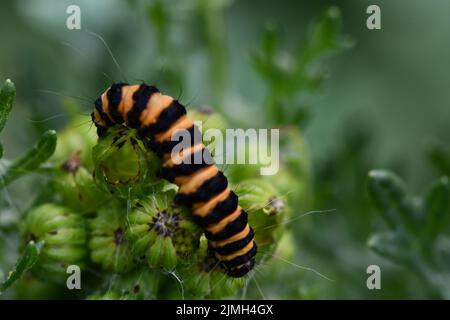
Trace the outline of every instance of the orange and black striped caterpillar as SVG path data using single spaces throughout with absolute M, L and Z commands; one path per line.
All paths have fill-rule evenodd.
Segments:
M 203 143 L 199 130 L 187 116 L 185 107 L 176 100 L 169 96 L 161 94 L 156 87 L 144 84 L 138 85 L 131 85 L 124 83 L 117 83 L 110 86 L 94 103 L 95 108 L 91 115 L 96 127 L 99 137 L 104 136 L 108 128 L 115 124 L 124 124 L 131 128 L 137 129 L 140 137 L 148 141 L 148 147 L 158 155 L 163 161 L 161 172 L 163 178 L 179 186 L 179 190 L 175 198 L 177 204 L 190 207 L 194 216 L 203 229 L 215 256 L 224 267 L 228 275 L 232 277 L 242 277 L 254 268 L 257 248 L 254 238 L 254 230 L 249 226 L 247 213 L 239 205 L 237 196 L 228 186 L 228 180 L 213 162 L 210 154 Z M 172 137 L 178 130 L 187 130 L 191 138 L 189 146 L 182 149 L 180 153 L 181 158 L 190 160 L 175 164 L 171 158 L 172 149 L 181 141 L 173 141 Z M 193 159 L 202 159 L 199 163 Z

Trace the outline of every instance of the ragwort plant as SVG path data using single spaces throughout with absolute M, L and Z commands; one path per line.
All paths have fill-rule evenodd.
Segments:
M 294 262 L 296 246 L 290 227 L 293 213 L 298 216 L 311 207 L 311 167 L 308 148 L 299 128 L 305 125 L 306 108 L 301 100 L 302 92 L 312 93 L 318 90 L 325 74 L 313 66 L 324 54 L 337 51 L 348 46 L 348 41 L 341 38 L 339 31 L 340 15 L 338 8 L 331 8 L 313 25 L 306 43 L 293 53 L 284 52 L 280 47 L 278 33 L 270 26 L 264 34 L 261 47 L 252 54 L 251 61 L 258 73 L 266 82 L 268 87 L 264 118 L 258 125 L 281 128 L 281 166 L 278 174 L 271 177 L 259 176 L 260 165 L 232 165 L 223 168 L 249 215 L 249 222 L 255 229 L 255 238 L 259 246 L 255 272 L 243 279 L 233 279 L 227 276 L 210 251 L 206 239 L 188 211 L 173 204 L 176 187 L 159 179 L 158 173 L 161 163 L 145 146 L 134 130 L 118 125 L 110 129 L 104 138 L 98 141 L 86 117 L 76 116 L 57 134 L 53 131 L 47 131 L 33 148 L 17 160 L 6 163 L 6 169 L 1 178 L 1 188 L 24 175 L 36 171 L 47 177 L 49 181 L 24 216 L 12 229 L 21 231 L 20 255 L 15 266 L 4 277 L 0 291 L 12 297 L 62 297 L 96 299 L 218 298 L 256 296 L 250 287 L 253 279 L 259 296 L 265 297 L 256 281 L 256 276 L 264 288 L 273 287 L 282 272 L 284 279 L 295 278 L 274 292 L 287 292 L 296 297 L 312 297 L 299 286 Z M 170 57 L 172 43 L 162 34 L 167 32 L 170 12 L 158 1 L 148 8 L 149 18 L 159 35 L 161 54 L 168 57 L 171 66 L 180 66 L 175 70 L 166 72 L 168 83 L 175 87 L 181 80 L 181 63 L 176 64 L 178 57 Z M 216 93 L 225 80 L 221 41 L 212 34 L 206 34 L 208 51 L 211 56 L 211 77 Z M 198 109 L 190 108 L 189 115 L 194 120 L 204 121 L 204 129 L 213 128 L 224 130 L 233 125 L 227 115 L 202 108 Z M 13 104 L 15 93 L 14 85 L 8 80 L 2 88 L 0 100 L 0 128 L 2 130 Z M 82 269 L 82 289 L 71 291 L 66 289 L 67 267 L 74 264 Z M 223 6 L 209 7 L 207 1 L 199 1 L 200 16 L 206 18 L 211 10 L 216 17 L 222 14 Z M 219 35 L 222 31 L 219 23 L 206 19 Z M 288 58 L 289 66 L 279 64 L 280 56 Z M 218 98 L 218 111 L 227 102 Z M 254 152 L 251 146 L 238 152 Z
M 368 241 L 368 246 L 376 253 L 382 257 L 411 270 L 421 281 L 425 290 L 433 297 L 447 300 L 450 296 L 449 280 L 450 276 L 449 272 L 450 254 L 449 248 L 450 240 L 450 185 L 448 176 L 443 176 L 430 186 L 423 196 L 414 197 L 407 194 L 404 182 L 395 174 L 389 171 L 381 170 L 374 170 L 369 172 L 368 192 L 373 202 L 387 226 L 387 230 L 373 234 Z
M 121 299 L 156 298 L 219 298 L 235 296 L 251 276 L 246 279 L 229 278 L 211 253 L 206 240 L 188 210 L 173 203 L 177 187 L 158 178 L 159 161 L 136 136 L 136 132 L 119 125 L 109 130 L 107 135 L 93 145 L 91 139 L 87 136 L 80 139 L 80 135 L 88 135 L 89 122 L 84 125 L 75 130 L 64 129 L 61 133 L 60 148 L 56 148 L 56 132 L 50 131 L 26 154 L 7 166 L 2 178 L 2 187 L 6 187 L 11 181 L 34 170 L 43 170 L 43 174 L 50 175 L 49 183 L 19 224 L 21 236 L 21 256 L 2 284 L 1 291 L 7 291 L 16 281 L 15 296 L 21 297 L 28 284 L 38 281 L 60 289 L 66 287 L 67 268 L 72 265 L 81 267 L 83 283 L 88 282 L 75 296 L 94 299 L 113 298 Z M 271 227 L 258 233 L 263 248 L 274 251 L 282 228 L 276 225 L 287 211 L 287 204 L 269 184 L 257 179 L 250 181 L 243 180 L 237 191 L 244 199 L 256 229 L 261 225 Z M 12 82 L 7 81 L 1 91 L 2 124 L 12 106 L 15 92 Z M 62 144 L 66 141 L 79 141 L 68 148 Z M 224 124 L 219 115 L 215 114 L 216 124 Z M 244 186 L 256 184 L 260 186 L 256 189 Z M 73 296 L 67 289 L 66 296 Z M 90 157 L 92 161 L 82 161 Z

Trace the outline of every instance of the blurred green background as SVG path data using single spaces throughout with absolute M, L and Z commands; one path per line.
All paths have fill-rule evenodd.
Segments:
M 370 234 L 385 227 L 370 204 L 366 191 L 367 172 L 374 168 L 391 169 L 404 178 L 411 194 L 420 194 L 433 181 L 444 173 L 431 162 L 429 149 L 438 144 L 447 146 L 450 135 L 450 41 L 449 2 L 445 0 L 349 1 L 251 1 L 247 0 L 127 1 L 36 1 L 3 1 L 0 5 L 0 81 L 11 78 L 17 86 L 17 101 L 2 137 L 6 158 L 14 158 L 33 143 L 44 130 L 63 128 L 71 111 L 63 103 L 68 96 L 77 96 L 83 113 L 90 113 L 90 101 L 111 84 L 126 77 L 128 81 L 154 83 L 189 106 L 208 105 L 228 116 L 238 125 L 251 126 L 255 112 L 265 104 L 267 87 L 251 63 L 252 53 L 260 47 L 262 34 L 268 25 L 278 27 L 281 47 L 288 53 L 304 42 L 312 24 L 331 6 L 338 6 L 342 15 L 342 34 L 353 42 L 351 47 L 318 63 L 328 76 L 319 91 L 301 98 L 301 103 L 309 106 L 307 121 L 301 126 L 312 155 L 314 189 L 311 210 L 336 209 L 330 214 L 312 214 L 294 222 L 293 233 L 298 245 L 295 263 L 316 269 L 335 281 L 329 281 L 309 271 L 289 265 L 274 277 L 261 275 L 262 290 L 266 298 L 424 298 L 432 296 L 421 286 L 421 280 L 413 273 L 371 253 L 365 244 Z M 13 212 L 24 210 L 33 200 L 33 190 L 40 182 L 38 177 L 28 177 L 2 193 L 2 206 Z M 375 263 L 382 268 L 382 290 L 368 290 L 366 286 L 366 267 Z M 366 29 L 366 9 L 371 3 L 381 6 L 382 30 Z M 75 3 L 81 7 L 82 30 L 66 29 L 66 7 Z M 120 66 L 120 72 L 104 45 L 91 31 L 101 35 L 110 47 Z M 10 265 L 16 256 L 6 254 L 3 263 Z M 255 119 L 255 126 L 264 126 L 264 120 Z M 3 209 L 2 220 L 10 219 Z M 14 251 L 12 242 L 5 251 Z M 257 299 L 259 292 L 250 292 Z

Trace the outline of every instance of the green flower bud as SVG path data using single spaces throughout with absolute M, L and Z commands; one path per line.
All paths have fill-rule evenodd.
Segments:
M 74 265 L 83 266 L 86 252 L 85 246 L 86 240 L 86 234 L 85 223 L 81 216 L 67 208 L 52 204 L 43 204 L 29 212 L 25 219 L 24 226 L 24 238 L 27 242 L 31 240 L 36 241 L 45 241 L 39 259 L 32 270 L 44 280 L 52 280 L 57 282 L 66 278 L 66 270 L 69 265 Z
M 199 249 L 197 255 L 196 263 L 180 270 L 181 276 L 183 280 L 187 297 L 195 299 L 203 298 L 216 299 L 230 297 L 236 294 L 240 288 L 244 285 L 245 280 L 242 278 L 232 278 L 227 275 L 212 252 L 208 249 L 208 242 L 206 238 L 202 236 Z
M 215 150 L 217 143 L 214 137 L 204 134 L 209 130 L 220 130 L 221 135 L 225 135 L 225 131 L 228 126 L 227 121 L 218 113 L 206 107 L 200 107 L 202 108 L 192 109 L 188 110 L 188 116 L 201 130 L 203 136 L 203 140 L 206 147 L 212 152 L 217 152 L 223 153 L 223 150 Z M 215 134 L 213 132 L 208 134 Z
M 173 270 L 177 263 L 177 257 L 175 248 L 171 238 L 164 236 L 157 236 L 153 245 L 149 249 L 147 255 L 147 260 L 150 267 L 156 267 L 160 266 L 168 270 Z
M 239 204 L 248 211 L 254 211 L 261 210 L 265 214 L 271 216 L 283 212 L 285 206 L 285 202 L 278 194 L 271 184 L 264 180 L 260 179 L 249 179 L 251 180 L 246 180 L 238 184 L 236 188 L 236 192 L 239 196 Z
M 245 144 L 239 145 L 237 146 L 238 150 L 234 156 L 233 163 L 227 166 L 227 176 L 229 180 L 233 183 L 238 183 L 243 180 L 257 178 L 261 177 L 260 169 L 263 167 L 263 164 L 259 162 L 258 158 L 253 159 L 250 155 L 258 155 L 258 142 L 253 140 L 247 141 L 247 139 Z M 235 163 L 239 158 L 241 154 L 245 154 L 245 163 Z
M 296 253 L 296 248 L 295 239 L 292 231 L 288 230 L 286 230 L 283 234 L 280 240 L 276 249 L 275 254 L 276 256 L 288 261 L 293 261 L 294 258 Z M 289 265 L 286 266 L 289 267 Z
M 104 206 L 106 202 L 110 200 L 110 196 L 109 193 L 102 192 L 94 182 L 92 175 L 86 168 L 80 166 L 80 162 L 79 153 L 75 153 L 70 156 L 57 171 L 53 184 L 54 189 L 61 198 L 61 202 L 80 213 L 91 213 Z
M 268 181 L 278 190 L 279 194 L 284 194 L 290 203 L 294 204 L 295 202 L 297 208 L 302 211 L 308 211 L 311 207 L 311 202 L 313 198 L 312 194 L 311 183 L 306 177 L 304 181 L 302 178 L 297 178 L 293 170 L 285 166 L 281 166 L 279 170 L 276 175 L 271 176 L 267 177 L 267 181 Z
M 95 165 L 94 172 L 95 181 L 101 188 L 110 192 L 115 193 L 124 198 L 130 198 L 130 193 L 142 193 L 143 188 L 157 181 L 156 172 L 160 165 L 160 162 L 156 155 L 148 151 L 141 140 L 137 136 L 136 130 L 128 129 L 120 125 L 108 129 L 106 136 L 99 140 L 98 144 L 93 148 L 93 157 Z
M 125 211 L 117 205 L 98 210 L 96 217 L 90 223 L 90 239 L 88 244 L 91 260 L 95 263 L 100 264 L 105 271 L 126 272 L 132 268 L 133 264 L 133 258 L 129 244 L 125 238 L 126 222 L 126 216 Z
M 301 133 L 297 128 L 290 127 L 280 128 L 280 169 L 276 175 L 266 177 L 273 184 L 280 194 L 286 194 L 287 198 L 291 204 L 295 204 L 297 209 L 305 211 L 310 209 L 312 204 L 311 202 L 314 197 L 312 195 L 312 169 L 310 153 L 309 149 Z
M 128 218 L 129 224 L 126 236 L 130 239 L 135 255 L 141 258 L 144 257 L 148 263 L 150 267 L 161 267 L 167 270 L 173 270 L 180 261 L 189 258 L 194 253 L 198 246 L 201 230 L 192 220 L 189 213 L 185 210 L 179 207 L 173 205 L 174 190 L 170 190 L 134 202 L 131 213 Z
M 311 164 L 310 152 L 307 144 L 302 134 L 298 128 L 290 127 L 285 127 L 280 130 L 280 143 L 282 162 L 286 164 L 286 166 L 290 167 L 302 176 L 307 176 L 311 170 L 312 165 Z
M 263 248 L 267 251 L 266 246 L 272 247 L 279 239 L 283 230 L 283 222 L 287 217 L 290 211 L 286 204 L 286 199 L 280 195 L 270 183 L 261 179 L 250 179 L 243 181 L 236 186 L 235 191 L 239 198 L 239 203 L 247 212 L 249 216 L 249 223 L 255 231 L 255 238 L 259 248 Z
M 80 157 L 80 163 L 85 167 L 91 169 L 93 168 L 92 153 L 92 149 L 97 142 L 97 136 L 95 130 L 92 129 L 92 121 L 90 116 L 75 116 L 69 123 L 64 130 L 58 133 L 58 143 L 55 151 L 50 160 L 59 165 L 66 161 L 71 154 L 79 153 Z
M 188 116 L 193 122 L 197 121 L 201 122 L 202 128 L 202 133 L 209 129 L 217 129 L 223 132 L 228 126 L 227 122 L 219 113 L 215 112 L 207 107 L 200 107 L 202 108 L 192 109 L 188 110 Z
M 87 297 L 87 299 L 96 300 L 129 300 L 156 299 L 163 274 L 160 273 L 153 270 L 149 270 L 148 267 L 144 267 L 137 270 L 124 274 L 115 274 L 108 276 L 99 291 Z
M 222 273 L 224 272 L 212 271 L 210 278 L 210 293 L 208 298 L 213 299 L 219 299 L 225 297 L 231 297 L 236 295 L 240 289 L 244 286 L 245 282 L 245 278 L 233 278 L 226 275 Z

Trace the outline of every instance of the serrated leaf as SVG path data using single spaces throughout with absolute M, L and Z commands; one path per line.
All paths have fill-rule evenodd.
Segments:
M 15 268 L 10 272 L 8 277 L 0 286 L 0 295 L 11 286 L 19 279 L 29 270 L 30 270 L 37 261 L 39 257 L 44 243 L 43 241 L 36 243 L 34 241 L 30 241 L 25 248 L 23 253 L 16 264 Z
M 446 271 L 450 270 L 450 238 L 445 236 L 443 236 L 438 239 L 435 243 L 433 252 L 436 257 L 437 265 L 442 269 L 440 270 Z
M 447 227 L 450 219 L 449 209 L 450 207 L 450 185 L 448 177 L 442 177 L 439 181 L 432 186 L 428 192 L 424 200 L 425 220 L 424 232 L 426 239 L 430 240 L 435 239 L 440 232 Z
M 0 132 L 3 130 L 11 110 L 14 102 L 16 90 L 14 84 L 10 79 L 6 80 L 4 84 L 0 90 Z
M 419 218 L 415 209 L 406 194 L 403 181 L 393 173 L 385 170 L 371 170 L 369 174 L 368 190 L 371 198 L 385 220 L 392 229 L 397 229 L 401 227 L 410 232 L 415 233 L 419 230 Z
M 270 89 L 266 101 L 266 116 L 269 121 L 278 125 L 283 124 L 295 125 L 304 124 L 304 113 L 295 114 L 296 99 L 302 91 L 313 92 L 318 91 L 327 73 L 314 63 L 325 54 L 333 52 L 350 47 L 351 42 L 340 35 L 342 17 L 338 7 L 331 7 L 325 13 L 313 26 L 307 38 L 306 43 L 300 43 L 294 53 L 284 50 L 280 45 L 280 35 L 274 24 L 268 24 L 263 35 L 259 50 L 252 53 L 251 61 L 255 69 L 265 81 Z M 283 111 L 284 105 L 289 107 Z
M 55 130 L 49 130 L 43 134 L 38 142 L 27 152 L 12 163 L 7 169 L 4 175 L 1 179 L 1 183 L 0 188 L 7 186 L 11 182 L 25 174 L 37 169 L 44 162 L 54 153 L 56 146 L 57 140 L 57 136 Z
M 352 42 L 348 39 L 341 37 L 340 32 L 342 21 L 342 16 L 338 7 L 330 7 L 314 25 L 309 36 L 306 48 L 305 48 L 298 53 L 301 61 L 306 64 L 326 53 L 331 52 L 350 47 Z
M 379 233 L 371 236 L 368 241 L 367 244 L 370 249 L 379 255 L 393 262 L 401 264 L 409 264 L 411 260 L 411 253 L 412 253 L 410 245 L 406 238 L 399 233 L 395 232 L 389 232 L 387 233 Z

